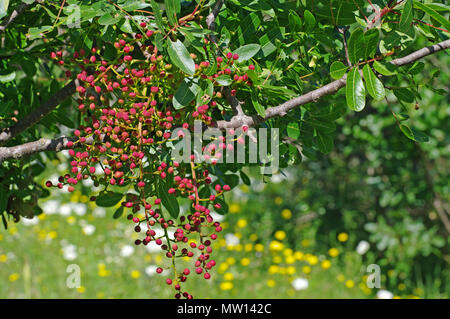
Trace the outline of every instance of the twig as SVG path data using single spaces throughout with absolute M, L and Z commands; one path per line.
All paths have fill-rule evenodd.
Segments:
M 4 131 L 0 133 L 0 145 L 6 142 L 12 138 L 16 136 L 38 122 L 52 111 L 61 103 L 76 92 L 76 88 L 79 84 L 79 80 L 73 80 L 60 90 L 49 99 L 43 103 L 37 108 L 30 113 L 13 126 L 4 130 Z
M 214 6 L 214 7 L 209 15 L 207 16 L 206 21 L 207 28 L 212 31 L 215 31 L 215 21 L 224 3 L 224 0 L 218 0 Z M 211 35 L 211 39 L 215 44 L 216 40 L 215 35 Z
M 5 32 L 6 28 L 19 16 L 29 5 L 25 3 L 23 3 L 19 5 L 18 8 L 13 11 L 9 17 L 5 18 L 3 22 L 0 26 L 0 33 L 3 32 Z

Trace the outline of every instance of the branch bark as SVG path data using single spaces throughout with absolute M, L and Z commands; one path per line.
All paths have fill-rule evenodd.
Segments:
M 67 148 L 67 141 L 72 141 L 73 142 L 77 140 L 76 138 L 60 137 L 59 138 L 51 139 L 42 138 L 39 140 L 15 146 L 11 147 L 0 147 L 0 164 L 3 160 L 12 158 L 16 159 L 25 156 L 33 154 L 37 152 L 48 151 L 54 151 L 58 152 L 62 150 Z
M 210 14 L 207 16 L 206 21 L 207 28 L 212 31 L 216 30 L 215 29 L 215 21 L 224 3 L 224 0 L 218 0 L 215 4 Z
M 15 146 L 9 147 L 0 147 L 0 164 L 6 159 L 16 159 L 39 152 L 48 151 L 52 151 L 57 152 L 70 148 L 66 145 L 70 141 L 77 144 L 79 140 L 78 137 L 63 137 L 65 136 L 52 139 L 42 138 L 36 141 L 31 142 Z M 90 145 L 100 140 L 104 142 L 107 136 L 103 134 L 99 136 L 99 140 L 95 140 L 96 136 L 92 136 L 86 139 L 84 143 Z
M 38 122 L 52 111 L 61 103 L 76 92 L 76 88 L 79 84 L 79 80 L 73 80 L 69 83 L 50 98 L 14 125 L 11 127 L 6 129 L 0 133 L 0 145 L 5 143 Z

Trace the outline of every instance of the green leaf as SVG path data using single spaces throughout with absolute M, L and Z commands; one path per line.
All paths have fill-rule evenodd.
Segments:
M 394 65 L 390 64 L 384 64 L 380 62 L 376 61 L 373 64 L 374 69 L 379 73 L 385 76 L 391 76 L 396 74 L 395 69 L 396 68 Z
M 185 78 L 174 95 L 172 101 L 174 108 L 178 110 L 183 108 L 187 106 L 194 100 L 198 93 L 200 89 L 197 80 L 190 78 Z
M 113 217 L 114 219 L 118 219 L 119 218 L 123 215 L 124 209 L 124 207 L 122 206 L 120 207 L 114 212 Z
M 349 57 L 350 61 L 354 64 L 356 63 L 363 57 L 365 49 L 365 41 L 363 31 L 361 28 L 358 28 L 353 31 L 348 40 L 348 49 Z
M 170 24 L 174 25 L 178 23 L 176 16 L 177 15 L 176 8 L 176 3 L 180 4 L 180 1 L 174 0 L 165 0 L 164 2 L 165 4 L 166 14 Z
M 339 61 L 334 61 L 336 62 L 333 62 L 330 68 L 330 74 L 332 78 L 336 80 L 342 78 L 346 72 L 348 68 L 348 67 L 343 64 L 343 63 Z
M 31 40 L 37 39 L 42 37 L 44 32 L 46 32 L 52 29 L 54 27 L 47 25 L 39 27 L 34 27 L 30 28 L 28 32 L 29 38 Z
M 425 134 L 422 132 L 408 126 L 404 124 L 400 124 L 400 129 L 404 134 L 406 136 L 410 139 L 417 142 L 427 142 L 429 141 L 429 137 Z
M 425 66 L 426 65 L 422 62 L 417 61 L 408 69 L 408 73 L 412 75 L 415 75 L 421 73 Z
M 111 207 L 115 205 L 123 198 L 123 194 L 109 191 L 107 192 L 99 195 L 96 200 L 96 204 L 99 206 L 104 207 Z
M 300 131 L 299 124 L 296 122 L 292 122 L 288 124 L 287 129 L 287 133 L 290 138 L 297 139 L 300 135 Z
M 379 35 L 379 31 L 376 27 L 372 29 L 368 30 L 364 35 L 365 48 L 364 49 L 363 58 L 365 59 L 374 57 L 375 54 L 378 47 Z
M 316 22 L 316 20 L 314 16 L 309 10 L 305 10 L 304 13 L 304 14 L 305 32 L 309 32 L 313 30 L 315 26 Z
M 129 19 L 125 19 L 124 23 L 120 26 L 120 30 L 126 33 L 132 33 L 133 31 L 132 27 L 130 23 L 130 20 Z
M 366 64 L 363 69 L 363 74 L 366 85 L 367 90 L 370 95 L 376 100 L 382 100 L 385 96 L 385 92 L 384 87 L 382 83 L 376 76 L 368 64 Z
M 258 99 L 255 94 L 252 94 L 251 97 L 253 106 L 255 110 L 261 117 L 265 118 L 265 108 L 259 103 Z
M 414 7 L 421 10 L 427 14 L 442 25 L 446 30 L 450 30 L 450 24 L 449 20 L 445 18 L 441 15 L 431 6 L 427 4 L 424 4 L 416 0 L 414 2 Z
M 213 95 L 214 88 L 213 84 L 211 80 L 207 79 L 207 80 L 201 82 L 200 85 L 200 89 L 198 90 L 196 102 L 197 105 L 207 104 L 211 99 Z
M 355 8 L 355 0 L 314 0 L 314 13 L 318 19 L 325 19 L 327 23 L 330 23 L 337 26 L 349 25 L 355 22 L 355 18 L 356 16 L 354 12 L 357 8 Z
M 0 19 L 4 17 L 5 16 L 6 16 L 9 4 L 9 0 L 0 0 Z
M 224 74 L 222 75 L 221 75 L 216 78 L 214 78 L 215 81 L 222 86 L 228 86 L 232 84 L 231 76 Z
M 154 16 L 155 18 L 156 24 L 161 33 L 165 33 L 163 20 L 159 4 L 154 0 L 151 0 L 150 3 L 152 7 Z
M 121 4 L 122 9 L 126 11 L 131 11 L 139 9 L 143 9 L 150 6 L 150 4 L 142 2 L 141 0 L 127 0 L 122 6 Z
M 332 136 L 330 136 L 330 135 L 317 130 L 317 136 L 315 141 L 316 143 L 317 148 L 318 146 L 319 151 L 325 154 L 329 153 L 333 149 L 333 145 L 334 145 Z
M 249 44 L 242 46 L 235 50 L 234 53 L 238 54 L 240 56 L 239 57 L 237 61 L 238 63 L 249 60 L 250 59 L 257 54 L 261 47 L 259 44 Z
M 229 208 L 228 205 L 222 198 L 218 197 L 219 198 L 216 198 L 215 202 L 221 205 L 221 207 L 220 209 L 216 209 L 216 211 L 218 214 L 225 215 L 227 213 L 228 213 Z
M 174 194 L 168 194 L 168 190 L 169 188 L 165 182 L 161 181 L 160 180 L 159 187 L 159 196 L 161 200 L 162 204 L 173 218 L 177 218 L 179 214 L 180 208 L 178 203 L 177 198 Z
M 232 189 L 239 185 L 239 176 L 234 174 L 227 174 L 223 176 L 223 178 L 224 182 L 229 185 L 231 189 Z
M 411 24 L 413 20 L 413 0 L 407 0 L 405 3 L 400 19 L 399 24 L 399 30 L 402 31 L 407 31 L 411 28 Z
M 249 177 L 242 171 L 240 171 L 240 176 L 244 184 L 248 185 L 249 186 L 251 185 L 251 181 Z
M 102 25 L 108 26 L 109 25 L 115 24 L 117 23 L 119 19 L 114 17 L 113 17 L 111 13 L 106 13 L 100 17 L 98 21 L 99 24 Z
M 323 133 L 328 133 L 328 134 L 333 132 L 336 130 L 336 126 L 334 122 L 321 120 L 319 119 L 313 118 L 309 118 L 308 121 L 315 129 L 322 132 Z
M 16 78 L 16 74 L 17 73 L 13 72 L 5 75 L 0 75 L 0 82 L 3 83 L 9 82 L 14 80 Z
M 297 32 L 301 31 L 302 27 L 302 23 L 300 18 L 298 14 L 293 10 L 289 10 L 289 12 L 288 19 L 290 28 L 292 32 Z
M 398 99 L 407 103 L 413 103 L 415 98 L 413 92 L 410 90 L 406 88 L 395 88 L 397 89 L 393 89 L 394 94 Z
M 195 71 L 195 65 L 194 61 L 190 55 L 188 51 L 184 45 L 180 40 L 173 42 L 169 39 L 167 39 L 168 51 L 169 56 L 173 64 L 175 65 L 184 72 L 190 75 L 194 75 Z
M 365 94 L 366 96 L 364 85 L 359 72 L 358 68 L 353 68 L 349 73 L 347 77 L 346 88 L 346 99 L 348 107 L 353 110 L 358 112 L 363 110 L 365 106 Z

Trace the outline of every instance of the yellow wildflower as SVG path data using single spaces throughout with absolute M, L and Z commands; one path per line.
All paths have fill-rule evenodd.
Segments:
M 10 275 L 9 276 L 8 278 L 10 282 L 14 282 L 18 280 L 20 277 L 21 276 L 17 273 L 14 273 Z
M 76 222 L 76 218 L 73 216 L 69 216 L 67 219 L 67 223 L 70 224 L 74 224 Z
M 335 257 L 339 255 L 339 250 L 336 248 L 330 248 L 328 252 L 331 257 Z
M 273 263 L 278 264 L 280 264 L 282 261 L 282 257 L 280 256 L 273 256 L 272 261 L 273 259 Z
M 219 269 L 218 271 L 219 273 L 223 273 L 229 268 L 229 264 L 225 262 L 224 262 L 219 265 Z
M 236 222 L 238 223 L 236 224 L 238 228 L 243 228 L 247 226 L 247 220 L 245 219 L 240 219 Z
M 267 286 L 271 288 L 275 286 L 276 284 L 276 283 L 273 279 L 269 279 L 267 282 Z
M 287 270 L 287 274 L 292 275 L 296 273 L 296 268 L 294 266 L 290 266 L 285 270 Z
M 341 233 L 339 233 L 337 238 L 339 238 L 337 239 L 341 242 L 344 242 L 348 240 L 349 237 L 347 233 L 343 232 Z
M 331 266 L 331 262 L 328 260 L 323 260 L 321 264 L 321 267 L 326 270 L 327 268 L 328 270 Z
M 224 279 L 227 281 L 232 281 L 234 278 L 233 274 L 230 272 L 228 272 L 224 274 Z
M 232 213 L 239 213 L 241 210 L 241 206 L 239 204 L 235 203 L 234 203 L 229 206 L 229 212 Z
M 292 217 L 292 213 L 291 210 L 287 209 L 283 209 L 285 210 L 282 210 L 281 214 L 284 219 L 290 219 Z
M 276 265 L 272 265 L 268 268 L 268 272 L 271 274 L 277 274 L 275 273 L 279 272 L 279 267 Z
M 259 243 L 255 245 L 255 250 L 259 252 L 265 251 L 264 250 L 264 245 L 263 245 Z
M 57 234 L 58 236 L 57 232 L 53 231 L 50 231 L 48 234 L 48 238 L 53 239 L 57 238 Z
M 133 270 L 131 273 L 131 277 L 134 279 L 138 279 L 140 276 L 141 275 L 139 271 L 137 270 Z
M 285 262 L 288 264 L 294 264 L 295 262 L 296 261 L 294 256 L 289 256 L 285 257 Z
M 353 288 L 354 286 L 355 285 L 353 280 L 347 280 L 345 283 L 346 287 L 349 288 Z
M 248 258 L 242 258 L 240 262 L 242 266 L 248 266 L 250 263 L 250 259 Z
M 271 241 L 269 245 L 269 249 L 272 251 L 279 251 L 283 250 L 284 245 L 280 242 L 275 240 L 273 241 Z
M 309 255 L 307 259 L 307 262 L 311 265 L 316 265 L 318 262 L 319 261 L 317 256 L 313 255 Z
M 282 240 L 286 238 L 286 233 L 284 231 L 280 230 L 278 231 L 276 231 L 274 235 L 275 238 L 279 240 Z
M 233 289 L 233 283 L 231 282 L 222 282 L 220 285 L 220 289 L 226 291 L 226 290 L 230 290 Z
M 77 291 L 80 293 L 84 293 L 86 289 L 84 286 L 81 286 L 77 288 Z
M 299 261 L 301 261 L 302 260 L 304 255 L 303 252 L 298 251 L 297 250 L 294 254 L 295 259 Z
M 309 266 L 303 266 L 302 268 L 302 272 L 306 274 L 309 274 L 311 271 L 311 267 Z

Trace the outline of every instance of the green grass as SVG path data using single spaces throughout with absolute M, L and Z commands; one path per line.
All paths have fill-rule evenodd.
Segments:
M 161 252 L 150 253 L 145 247 L 132 245 L 136 235 L 132 231 L 132 225 L 124 219 L 114 220 L 108 215 L 101 217 L 92 215 L 93 208 L 88 208 L 86 215 L 80 216 L 73 213 L 69 216 L 62 216 L 58 214 L 42 215 L 36 225 L 11 224 L 7 231 L 1 230 L 0 253 L 0 298 L 172 298 L 173 290 L 164 283 L 165 276 L 156 274 L 149 276 L 146 272 L 146 267 L 153 265 L 164 265 Z M 190 275 L 185 288 L 197 298 L 361 298 L 374 297 L 375 292 L 366 289 L 366 294 L 359 286 L 363 279 L 358 255 L 350 251 L 335 258 L 322 255 L 317 256 L 318 264 L 310 265 L 305 261 L 296 261 L 292 264 L 280 264 L 279 268 L 289 269 L 293 274 L 270 274 L 268 270 L 270 265 L 274 265 L 273 258 L 285 260 L 284 251 L 274 252 L 266 246 L 262 252 L 256 252 L 251 239 L 240 239 L 243 244 L 231 248 L 224 246 L 216 249 L 217 266 L 211 280 L 207 281 L 196 275 Z M 70 264 L 77 264 L 81 271 L 81 288 L 67 288 L 66 281 L 70 274 L 65 271 Z M 294 290 L 291 281 L 298 277 L 306 278 L 310 286 L 304 290 Z M 77 255 L 74 260 L 67 260 L 64 255 L 64 247 L 70 244 L 75 246 Z M 83 225 L 92 225 L 96 229 L 90 236 L 83 231 Z M 133 246 L 133 251 L 128 257 L 121 254 L 125 246 Z M 321 259 L 331 260 L 331 268 L 321 269 Z M 222 290 L 224 282 L 231 282 L 234 287 L 230 290 Z M 241 264 L 242 258 L 248 258 L 250 264 L 245 266 Z M 347 280 L 353 280 L 355 284 L 350 288 L 345 284 Z M 311 272 L 307 274 L 303 273 L 304 266 L 311 267 Z M 218 242 L 219 246 L 224 243 L 223 235 Z M 252 251 L 245 251 L 245 243 L 248 249 L 252 245 Z

